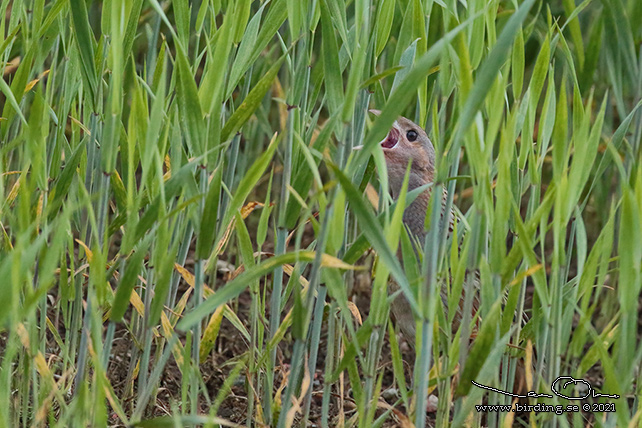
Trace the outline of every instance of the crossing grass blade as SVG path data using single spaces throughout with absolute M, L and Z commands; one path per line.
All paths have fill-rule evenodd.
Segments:
M 284 53 L 270 68 L 264 76 L 259 80 L 239 107 L 226 122 L 221 132 L 221 140 L 226 141 L 241 128 L 241 127 L 253 114 L 265 96 L 272 84 L 282 64 L 286 57 Z
M 192 311 L 187 314 L 177 325 L 178 329 L 186 330 L 222 304 L 239 295 L 248 285 L 252 281 L 261 277 L 266 274 L 271 272 L 278 266 L 285 264 L 289 264 L 299 261 L 313 261 L 315 253 L 308 251 L 298 251 L 300 252 L 289 253 L 273 257 L 247 270 L 236 278 L 228 283 L 220 290 Z M 330 267 L 348 268 L 351 265 L 346 265 L 338 261 L 330 260 L 324 261 L 323 264 Z
M 97 104 L 97 93 L 98 87 L 96 77 L 95 59 L 94 52 L 96 42 L 89 24 L 86 2 L 79 0 L 69 0 L 69 7 L 71 14 L 76 46 L 78 47 L 78 51 L 81 63 L 81 72 L 83 76 L 85 84 L 89 93 L 90 100 L 94 105 L 94 109 Z
M 370 243 L 377 251 L 388 267 L 409 301 L 412 308 L 418 313 L 419 309 L 408 282 L 397 259 L 387 243 L 381 227 L 376 220 L 373 212 L 369 208 L 357 190 L 345 175 L 335 166 L 331 166 L 342 187 L 352 204 L 352 208 L 364 226 L 364 232 Z
M 222 172 L 223 168 L 220 167 L 215 170 L 214 175 L 209 185 L 209 189 L 205 199 L 205 203 L 200 223 L 200 228 L 196 246 L 196 257 L 202 259 L 206 259 L 209 257 L 216 233 L 219 214 L 219 207 L 222 184 Z
M 138 279 L 148 247 L 150 237 L 139 244 L 125 265 L 125 269 L 115 295 L 111 313 L 111 321 L 116 322 L 121 321 L 128 306 L 130 300 L 130 296 Z
M 202 107 L 198 95 L 198 90 L 185 52 L 183 48 L 179 48 L 176 53 L 177 73 L 177 94 L 179 115 L 188 147 L 192 156 L 197 156 L 202 154 L 204 149 L 204 139 L 205 133 Z

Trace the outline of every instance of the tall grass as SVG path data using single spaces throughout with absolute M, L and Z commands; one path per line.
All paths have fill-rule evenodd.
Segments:
M 640 300 L 642 249 L 642 112 L 642 7 L 639 0 L 563 1 L 300 0 L 131 0 L 7 0 L 0 2 L 0 104 L 0 296 L 0 425 L 5 426 L 224 426 L 234 422 L 251 426 L 304 426 L 311 421 L 323 426 L 568 426 L 632 426 L 640 424 Z M 433 198 L 426 220 L 428 236 L 418 251 L 401 225 L 401 214 L 422 188 L 391 201 L 379 143 L 399 114 L 426 127 L 438 155 L 433 195 L 448 189 L 447 206 L 460 212 L 456 237 L 448 240 L 439 198 Z M 512 392 L 515 356 L 526 360 L 529 390 L 546 393 L 558 375 L 588 380 L 596 391 L 621 397 L 594 401 L 615 404 L 615 412 L 478 413 L 475 404 L 512 404 L 511 397 L 474 387 L 471 381 Z M 389 317 L 388 277 L 394 278 L 413 308 L 418 326 L 414 353 L 406 352 Z M 451 307 L 471 305 L 473 270 L 480 272 L 480 323 L 467 317 L 456 334 L 451 333 L 452 312 L 437 304 L 441 287 L 446 287 Z M 556 397 L 529 401 L 556 405 L 587 404 Z M 424 411 L 433 394 L 438 396 L 437 411 Z M 369 303 L 358 302 L 365 280 Z M 377 117 L 368 117 L 368 108 L 383 110 Z

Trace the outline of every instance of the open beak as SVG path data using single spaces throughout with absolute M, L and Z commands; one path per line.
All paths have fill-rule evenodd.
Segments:
M 395 147 L 399 141 L 400 137 L 401 137 L 401 133 L 396 122 L 393 125 L 393 126 L 385 139 L 380 143 L 383 149 L 391 149 Z

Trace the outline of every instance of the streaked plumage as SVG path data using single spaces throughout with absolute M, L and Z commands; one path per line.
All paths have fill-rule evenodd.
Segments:
M 400 195 L 408 164 L 411 163 L 408 192 L 428 183 L 433 183 L 435 175 L 435 150 L 425 131 L 419 126 L 404 117 L 399 117 L 394 123 L 386 138 L 380 143 L 386 160 L 387 172 L 390 191 L 395 199 Z M 425 242 L 426 232 L 424 227 L 431 191 L 429 187 L 404 210 L 403 221 L 410 234 L 421 244 Z M 391 305 L 391 309 L 400 330 L 410 345 L 414 347 L 416 334 L 416 323 L 410 305 L 400 292 Z M 456 311 L 451 328 L 453 333 L 458 330 L 462 319 L 464 300 L 463 294 L 456 308 L 449 308 L 446 286 L 440 286 L 442 303 L 448 312 Z M 471 319 L 475 317 L 479 307 L 479 292 L 480 282 L 478 270 L 466 274 L 465 281 L 472 281 L 474 292 Z M 514 385 L 514 392 L 525 393 L 525 366 L 523 360 L 517 361 Z M 446 214 L 446 203 L 447 193 L 444 189 L 442 197 L 442 217 L 448 215 L 449 231 L 448 239 L 453 230 L 456 217 L 452 209 Z M 394 280 L 390 279 L 388 284 L 389 294 L 395 293 L 400 288 Z
M 407 118 L 399 117 L 384 140 L 380 142 L 386 161 L 389 186 L 392 196 L 396 199 L 400 193 L 408 164 L 411 163 L 408 187 L 408 192 L 428 183 L 432 183 L 435 176 L 435 150 L 425 131 Z M 421 244 L 425 241 L 426 233 L 424 225 L 431 193 L 430 188 L 424 192 L 408 206 L 404 212 L 403 221 L 411 236 Z M 391 308 L 398 326 L 410 344 L 414 346 L 415 332 L 415 321 L 409 303 L 401 293 L 392 303 Z M 454 319 L 453 332 L 457 329 L 461 320 L 461 304 L 456 308 L 448 308 L 457 311 Z M 449 235 L 452 231 L 455 219 L 454 213 L 451 209 L 448 213 Z M 389 293 L 395 293 L 399 287 L 392 278 L 389 282 Z M 442 286 L 441 291 L 442 304 L 447 308 L 447 290 Z M 446 215 L 446 199 L 447 193 L 444 189 L 442 200 L 442 216 Z

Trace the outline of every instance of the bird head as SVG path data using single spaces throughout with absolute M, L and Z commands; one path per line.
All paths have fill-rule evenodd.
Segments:
M 380 142 L 386 161 L 390 189 L 396 198 L 401 189 L 408 164 L 410 163 L 409 191 L 425 184 L 433 182 L 435 171 L 435 150 L 425 131 L 419 126 L 405 117 L 399 117 L 394 123 L 387 136 Z M 379 112 L 373 111 L 374 115 Z

